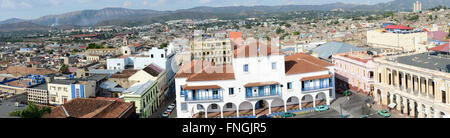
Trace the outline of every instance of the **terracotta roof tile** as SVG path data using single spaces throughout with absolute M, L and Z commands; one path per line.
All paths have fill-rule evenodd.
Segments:
M 326 62 L 312 56 L 301 53 L 299 53 L 294 55 L 288 56 L 285 57 L 285 73 L 288 74 L 296 74 L 313 72 L 324 71 L 329 70 L 325 67 L 332 66 L 333 66 L 333 64 Z
M 49 118 L 66 118 L 66 113 L 65 115 L 64 108 L 69 116 L 69 117 L 80 118 L 118 118 L 123 113 L 127 112 L 134 107 L 133 103 L 129 103 L 116 100 L 96 99 L 90 98 L 86 99 L 78 98 L 70 101 L 60 106 L 54 107 L 52 108 L 52 112 L 43 116 Z

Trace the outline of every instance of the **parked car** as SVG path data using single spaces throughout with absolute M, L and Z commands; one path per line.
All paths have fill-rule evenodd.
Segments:
M 163 118 L 168 118 L 169 114 L 170 113 L 166 111 L 160 116 Z
M 390 111 L 384 110 L 380 110 L 382 111 L 378 111 L 377 113 L 382 116 L 385 117 L 389 117 L 392 115 L 388 112 Z
M 350 90 L 347 90 L 343 92 L 343 95 L 346 96 L 350 96 L 352 93 L 351 94 Z
M 269 116 L 264 114 L 265 115 L 262 115 L 256 118 L 273 118 Z
M 315 111 L 319 112 L 326 111 L 329 109 L 328 107 L 324 106 L 320 105 L 322 106 L 319 106 L 315 107 Z
M 285 112 L 280 115 L 281 118 L 293 117 L 296 115 L 293 113 L 289 112 Z
M 173 103 L 169 105 L 168 108 L 173 109 L 175 107 L 175 103 Z

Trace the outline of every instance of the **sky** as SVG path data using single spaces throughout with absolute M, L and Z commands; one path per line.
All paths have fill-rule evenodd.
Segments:
M 244 6 L 267 5 L 273 6 L 274 5 L 289 5 L 293 4 L 298 5 L 312 5 L 325 4 L 337 2 L 364 4 L 372 4 L 392 1 L 390 0 L 0 0 L 0 21 L 12 18 L 29 19 L 35 19 L 47 15 L 53 15 L 76 11 L 91 9 L 101 9 L 109 7 L 118 7 L 134 9 L 149 9 L 162 11 L 171 10 L 186 9 L 201 6 L 210 6 L 214 7 L 227 6 Z

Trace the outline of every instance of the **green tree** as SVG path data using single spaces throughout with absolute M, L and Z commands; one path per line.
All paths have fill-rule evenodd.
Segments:
M 22 110 L 20 110 L 14 111 L 9 113 L 9 116 L 17 116 L 23 118 L 42 118 L 42 116 L 46 113 L 51 113 L 51 108 L 47 107 L 38 108 L 34 103 L 30 102 L 28 102 L 28 104 L 26 108 Z
M 297 31 L 292 34 L 295 36 L 300 34 L 301 33 Z
M 161 49 L 167 47 L 169 45 L 165 42 L 163 42 L 160 46 L 159 48 Z

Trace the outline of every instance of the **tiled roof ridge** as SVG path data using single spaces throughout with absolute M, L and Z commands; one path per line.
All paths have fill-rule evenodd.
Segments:
M 91 118 L 96 116 L 102 112 L 108 107 L 117 101 L 112 101 L 113 102 L 108 102 L 107 104 L 102 107 L 95 110 L 89 113 L 82 116 L 80 117 L 83 118 Z M 110 101 L 112 100 L 104 100 L 106 101 Z M 100 99 L 103 100 L 105 99 Z

